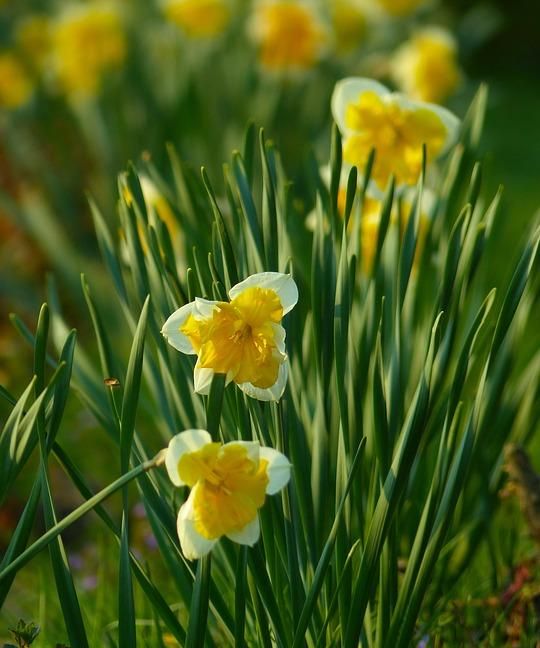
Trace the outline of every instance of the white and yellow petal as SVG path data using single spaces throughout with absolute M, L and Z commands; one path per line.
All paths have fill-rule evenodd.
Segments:
M 229 292 L 229 297 L 232 300 L 248 288 L 258 287 L 264 289 L 270 289 L 276 292 L 280 300 L 283 310 L 283 315 L 289 312 L 296 304 L 298 300 L 298 290 L 296 284 L 290 274 L 274 272 L 264 272 L 252 275 L 241 282 L 232 287 Z
M 443 147 L 437 154 L 437 156 L 443 155 L 450 148 L 454 145 L 457 139 L 461 122 L 454 114 L 445 108 L 436 104 L 413 100 L 402 94 L 398 93 L 392 93 L 391 100 L 396 102 L 401 108 L 413 112 L 420 110 L 428 110 L 437 116 L 444 126 L 447 132 L 447 136 Z
M 358 103 L 360 96 L 366 92 L 372 92 L 382 97 L 392 94 L 390 90 L 380 83 L 371 79 L 356 77 L 348 77 L 337 82 L 334 88 L 331 100 L 331 109 L 333 118 L 343 136 L 350 131 L 346 124 L 346 113 L 348 105 Z
M 196 312 L 196 302 L 190 302 L 175 311 L 167 320 L 163 326 L 161 332 L 169 344 L 179 351 L 186 354 L 196 354 L 191 341 L 180 329 L 185 323 L 189 316 Z
M 208 395 L 209 393 L 211 384 L 215 373 L 213 369 L 209 368 L 201 367 L 198 360 L 194 369 L 194 388 L 195 392 L 204 395 Z
M 260 444 L 258 442 L 237 440 L 239 441 L 235 441 L 229 442 L 223 445 L 224 450 L 227 448 L 237 446 L 245 449 L 248 457 L 257 467 L 259 463 Z
M 196 297 L 194 301 L 195 306 L 194 311 L 197 319 L 210 319 L 218 306 L 219 302 L 198 297 Z
M 280 365 L 276 382 L 270 388 L 259 388 L 250 383 L 239 383 L 237 386 L 249 396 L 262 401 L 279 401 L 284 392 L 288 376 L 288 359 Z
M 165 464 L 169 477 L 174 485 L 180 487 L 185 485 L 180 477 L 178 467 L 181 458 L 184 454 L 196 451 L 208 444 L 212 442 L 211 436 L 206 430 L 198 429 L 190 429 L 175 435 L 170 441 L 166 451 Z
M 291 473 L 291 465 L 287 457 L 275 449 L 267 447 L 261 447 L 259 452 L 260 460 L 264 460 L 268 463 L 266 469 L 269 480 L 266 490 L 267 495 L 273 495 L 286 486 L 290 479 Z
M 258 515 L 253 520 L 246 525 L 242 530 L 226 534 L 229 539 L 242 545 L 253 546 L 258 540 L 260 536 L 260 525 Z
M 184 503 L 179 512 L 177 520 L 177 531 L 182 551 L 185 557 L 190 560 L 194 560 L 202 557 L 208 554 L 212 549 L 217 541 L 217 539 L 208 539 L 201 535 L 196 529 L 194 508 L 193 504 L 199 484 L 196 484 L 190 493 L 188 500 Z

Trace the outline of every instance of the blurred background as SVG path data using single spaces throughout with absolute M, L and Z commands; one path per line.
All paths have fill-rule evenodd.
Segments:
M 540 69 L 539 8 L 529 2 L 442 0 L 350 0 L 294 2 L 227 0 L 86 1 L 17 0 L 0 2 L 0 368 L 2 381 L 12 381 L 13 368 L 5 370 L 17 353 L 9 333 L 8 312 L 14 310 L 25 317 L 33 315 L 42 299 L 45 272 L 54 270 L 77 304 L 79 271 L 93 268 L 96 252 L 86 195 L 90 193 L 106 214 L 114 213 L 117 191 L 116 177 L 130 159 L 137 165 L 143 155 L 150 158 L 166 179 L 170 174 L 166 143 L 173 143 L 183 160 L 196 170 L 203 163 L 219 187 L 222 166 L 234 148 L 240 148 L 248 122 L 264 127 L 281 152 L 284 165 L 301 196 L 305 164 L 313 149 L 321 160 L 327 153 L 330 120 L 329 99 L 335 80 L 348 75 L 371 76 L 421 99 L 445 104 L 461 117 L 480 83 L 487 82 L 490 92 L 483 144 L 484 173 L 489 191 L 504 183 L 507 215 L 499 236 L 506 250 L 520 237 L 538 206 L 537 188 L 540 152 L 534 144 L 540 134 Z

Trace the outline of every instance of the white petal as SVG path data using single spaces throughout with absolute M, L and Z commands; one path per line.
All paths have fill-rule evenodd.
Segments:
M 203 368 L 199 366 L 198 360 L 194 369 L 194 391 L 200 394 L 208 395 L 213 377 L 214 373 L 213 369 L 209 368 Z
M 238 384 L 238 387 L 250 397 L 263 401 L 279 401 L 284 391 L 286 385 L 288 374 L 288 361 L 286 361 L 279 367 L 278 377 L 275 384 L 269 388 L 264 389 L 256 387 L 249 382 Z
M 195 528 L 193 504 L 198 485 L 195 485 L 190 494 L 189 498 L 180 509 L 177 520 L 177 530 L 182 551 L 185 557 L 190 560 L 195 560 L 209 553 L 218 540 L 210 540 L 201 535 Z
M 444 145 L 438 155 L 443 155 L 456 141 L 459 133 L 460 121 L 455 115 L 445 108 L 436 104 L 413 100 L 402 94 L 396 93 L 392 93 L 390 100 L 397 103 L 402 108 L 413 110 L 417 110 L 421 109 L 428 110 L 436 114 L 442 122 L 446 129 L 447 135 Z
M 260 459 L 264 459 L 268 462 L 267 471 L 269 482 L 266 489 L 266 494 L 273 495 L 286 486 L 290 479 L 291 471 L 291 465 L 287 457 L 273 448 L 265 447 L 261 447 L 259 453 Z
M 381 97 L 391 93 L 384 85 L 370 79 L 355 77 L 350 77 L 341 80 L 335 85 L 331 101 L 331 109 L 333 118 L 343 135 L 349 131 L 345 122 L 346 108 L 352 102 L 357 104 L 360 95 L 366 92 L 374 92 Z
M 194 303 L 196 313 L 200 318 L 205 319 L 211 318 L 218 305 L 218 302 L 211 300 L 207 300 L 196 296 Z
M 258 516 L 257 516 L 240 531 L 227 534 L 228 539 L 243 545 L 253 546 L 258 541 L 260 534 L 260 528 Z
M 273 323 L 272 326 L 274 333 L 274 339 L 276 347 L 281 354 L 285 355 L 286 351 L 285 345 L 286 331 L 281 325 Z
M 190 429 L 176 435 L 171 439 L 166 451 L 165 464 L 169 477 L 175 486 L 183 486 L 184 484 L 178 473 L 178 464 L 182 455 L 189 452 L 193 452 L 212 442 L 211 436 L 206 430 L 196 429 Z
M 245 289 L 251 287 L 258 287 L 266 289 L 272 289 L 277 293 L 282 305 L 284 315 L 290 311 L 296 304 L 298 300 L 298 290 L 296 284 L 290 275 L 276 272 L 265 272 L 252 275 L 243 281 L 232 287 L 229 292 L 229 296 L 231 300 L 240 294 Z
M 161 332 L 169 344 L 181 352 L 188 354 L 194 354 L 196 353 L 189 338 L 180 331 L 180 329 L 188 318 L 195 310 L 195 302 L 190 302 L 177 310 L 169 317 L 163 326 Z
M 222 453 L 225 448 L 232 446 L 239 446 L 245 448 L 249 459 L 253 461 L 257 466 L 259 462 L 259 455 L 260 445 L 258 442 L 246 441 L 239 440 L 226 443 L 222 447 Z

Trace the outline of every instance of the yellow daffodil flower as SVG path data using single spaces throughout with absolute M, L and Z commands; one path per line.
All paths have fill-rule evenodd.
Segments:
M 172 482 L 176 487 L 188 486 L 191 490 L 189 497 L 180 509 L 177 521 L 177 531 L 184 556 L 191 560 L 199 558 L 210 552 L 220 537 L 225 536 L 237 543 L 250 546 L 257 542 L 260 532 L 258 511 L 264 504 L 266 495 L 273 495 L 286 486 L 290 478 L 290 463 L 284 455 L 273 449 L 261 446 L 256 442 L 236 441 L 224 444 L 213 442 L 209 433 L 204 430 L 193 429 L 181 433 L 172 438 L 166 451 L 165 466 Z
M 114 4 L 106 2 L 90 2 L 83 5 L 69 6 L 62 14 L 53 26 L 52 35 L 53 58 L 56 72 L 61 85 L 68 94 L 83 96 L 93 96 L 99 92 L 102 79 L 105 73 L 120 66 L 125 59 L 127 46 L 119 12 Z
M 395 176 L 398 185 L 416 183 L 422 167 L 422 147 L 426 145 L 428 163 L 445 153 L 455 141 L 460 120 L 447 110 L 437 105 L 413 100 L 397 93 L 393 93 L 381 84 L 372 80 L 360 78 L 348 78 L 336 83 L 331 104 L 333 116 L 343 136 L 343 158 L 346 163 L 357 166 L 362 170 L 372 149 L 377 151 L 371 177 L 380 189 L 384 188 L 391 174 Z
M 18 48 L 31 66 L 36 70 L 41 72 L 45 70 L 48 63 L 48 59 L 50 52 L 51 41 L 50 34 L 50 20 L 47 16 L 38 14 L 31 14 L 26 17 L 17 24 L 15 30 L 15 40 Z
M 187 36 L 195 38 L 211 38 L 223 33 L 230 21 L 231 12 L 228 0 L 166 0 L 163 5 L 163 10 L 166 18 L 180 28 Z
M 8 51 L 0 52 L 0 108 L 12 110 L 22 107 L 30 100 L 34 90 L 34 84 L 24 65 L 14 53 Z
M 152 180 L 148 176 L 141 174 L 139 180 L 143 196 L 147 211 L 149 224 L 157 229 L 160 220 L 166 225 L 174 245 L 175 245 L 178 258 L 183 261 L 182 236 L 178 221 L 169 203 Z M 139 226 L 138 231 L 143 251 L 146 254 L 150 248 L 143 227 Z M 126 184 L 123 191 L 123 196 L 127 205 L 130 207 L 133 201 L 133 197 Z
M 457 47 L 455 39 L 449 32 L 441 28 L 430 27 L 420 31 L 398 49 L 391 63 L 392 76 L 399 87 L 411 97 L 424 101 L 439 103 L 443 102 L 455 91 L 459 84 L 461 76 L 457 58 Z
M 360 225 L 361 249 L 362 269 L 366 274 L 371 271 L 377 247 L 382 208 L 382 201 L 376 198 L 365 196 Z M 420 257 L 429 224 L 432 218 L 434 202 L 434 197 L 431 191 L 423 189 L 422 202 L 419 218 L 419 225 L 415 257 L 415 264 Z M 400 235 L 404 234 L 413 204 L 413 198 L 414 190 L 408 190 L 401 199 L 401 210 L 402 218 Z M 397 202 L 393 205 L 390 217 L 390 224 L 396 226 L 399 220 L 398 212 L 399 206 Z
M 280 0 L 262 0 L 256 4 L 250 27 L 251 34 L 259 48 L 259 58 L 262 66 L 267 70 L 276 72 L 303 71 L 314 67 L 323 54 L 327 39 L 327 32 L 313 6 L 306 2 L 299 1 L 295 2 Z
M 360 235 L 362 271 L 367 275 L 371 270 L 377 246 L 383 201 L 383 194 L 377 191 L 375 186 L 370 186 L 362 204 L 360 224 Z M 394 201 L 390 217 L 390 226 L 397 226 L 399 222 L 401 226 L 400 236 L 403 236 L 410 216 L 416 189 L 408 187 L 400 191 Z M 429 224 L 433 216 L 435 205 L 435 196 L 431 190 L 424 187 L 422 194 L 422 201 L 419 219 L 419 227 L 416 250 L 415 261 L 420 257 L 423 247 Z M 338 214 L 343 218 L 345 214 L 348 170 L 342 170 L 337 198 L 337 204 Z M 313 232 L 317 221 L 317 215 L 315 209 L 306 217 L 306 227 Z M 326 185 L 330 187 L 330 166 L 324 166 L 320 168 L 321 178 Z M 350 218 L 348 226 L 348 232 L 352 232 L 354 219 Z M 359 177 L 358 186 L 362 185 L 363 179 Z M 356 202 L 359 198 L 359 192 L 355 197 Z
M 266 401 L 277 401 L 283 393 L 287 381 L 288 365 L 285 349 L 285 331 L 281 325 L 282 317 L 292 309 L 298 300 L 298 289 L 290 275 L 274 272 L 267 272 L 252 275 L 229 290 L 230 302 L 211 301 L 198 298 L 175 311 L 164 324 L 162 334 L 173 347 L 184 353 L 198 355 L 194 373 L 195 392 L 207 394 L 215 373 L 225 374 L 227 383 L 234 381 L 248 396 Z

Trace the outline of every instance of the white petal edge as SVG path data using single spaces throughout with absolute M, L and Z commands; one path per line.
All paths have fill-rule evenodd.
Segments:
M 194 486 L 188 499 L 180 509 L 177 520 L 177 531 L 182 551 L 185 557 L 190 560 L 194 560 L 202 557 L 210 552 L 218 539 L 210 540 L 201 535 L 195 528 L 193 504 L 198 485 Z
M 343 136 L 350 131 L 345 124 L 346 106 L 352 102 L 356 103 L 361 94 L 369 91 L 374 92 L 381 97 L 392 93 L 383 85 L 373 80 L 360 77 L 348 77 L 337 82 L 334 88 L 331 100 L 331 110 L 333 118 Z
M 241 531 L 226 534 L 229 539 L 242 545 L 253 546 L 258 540 L 260 536 L 260 528 L 258 516 L 256 516 L 253 520 L 246 525 Z
M 185 485 L 178 473 L 178 464 L 182 456 L 187 453 L 196 451 L 207 444 L 212 442 L 211 436 L 206 430 L 198 429 L 189 429 L 174 436 L 169 443 L 166 451 L 165 464 L 169 477 L 174 485 L 180 487 Z
M 283 310 L 283 315 L 287 314 L 296 304 L 298 300 L 298 290 L 296 284 L 290 274 L 274 272 L 265 272 L 252 275 L 241 282 L 232 287 L 229 292 L 229 296 L 231 300 L 238 296 L 242 292 L 246 289 L 252 287 L 257 287 L 274 290 L 278 294 Z
M 233 446 L 239 446 L 245 448 L 249 459 L 253 461 L 258 466 L 259 460 L 260 445 L 258 442 L 237 440 L 239 441 L 235 441 L 229 442 L 223 445 L 222 450 L 228 447 Z
M 203 319 L 211 318 L 218 305 L 218 302 L 211 300 L 203 299 L 205 298 L 196 297 L 194 301 L 195 307 L 195 311 L 198 316 Z
M 190 302 L 173 312 L 163 326 L 161 332 L 169 344 L 179 351 L 188 354 L 197 354 L 189 338 L 180 331 L 180 329 L 188 318 L 195 310 L 195 302 Z
M 285 355 L 286 353 L 285 343 L 286 333 L 285 329 L 281 325 L 273 323 L 272 327 L 274 332 L 274 340 L 276 347 L 280 354 Z
M 214 374 L 213 369 L 209 368 L 203 368 L 199 366 L 199 360 L 197 362 L 194 369 L 194 388 L 195 392 L 204 395 L 208 395 Z
M 456 142 L 458 137 L 461 122 L 460 119 L 447 109 L 443 107 L 433 103 L 418 101 L 411 99 L 405 95 L 398 93 L 392 93 L 391 97 L 391 101 L 395 101 L 399 106 L 406 109 L 415 110 L 423 109 L 431 111 L 437 115 L 447 130 L 447 135 L 445 143 L 437 157 L 444 155 Z
M 259 453 L 260 459 L 268 461 L 267 472 L 269 478 L 269 482 L 266 489 L 266 494 L 272 495 L 284 488 L 290 480 L 291 472 L 291 464 L 285 455 L 272 448 L 266 447 L 261 447 Z
M 279 367 L 278 377 L 275 384 L 269 388 L 263 389 L 255 386 L 247 382 L 236 385 L 249 396 L 262 401 L 279 401 L 284 392 L 288 376 L 288 361 L 286 361 Z

